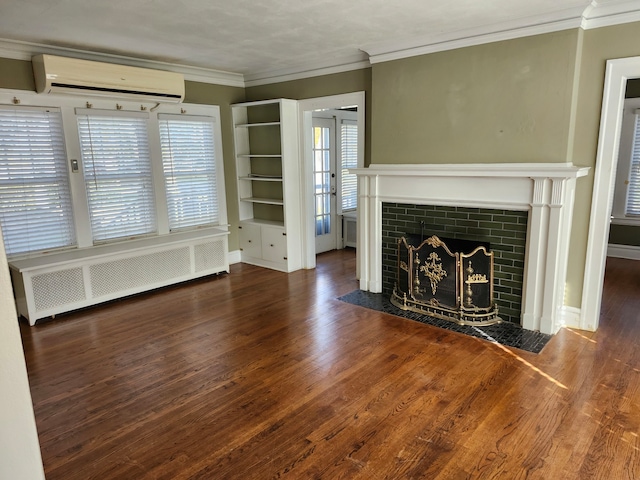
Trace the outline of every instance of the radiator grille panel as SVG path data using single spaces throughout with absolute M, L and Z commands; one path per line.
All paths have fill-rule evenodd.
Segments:
M 159 252 L 126 259 L 122 259 L 90 266 L 90 273 L 93 296 L 98 297 L 114 293 L 163 282 L 175 278 L 186 276 L 190 274 L 190 256 L 189 247 L 185 246 L 177 249 Z
M 210 242 L 199 244 L 194 246 L 195 267 L 195 271 L 198 272 L 210 270 L 221 269 L 226 266 L 226 254 L 224 246 L 224 240 L 220 239 L 217 239 Z
M 84 300 L 86 296 L 83 279 L 82 267 L 69 269 L 35 275 L 31 278 L 32 284 L 33 294 L 36 311 L 41 311 L 60 306 Z
M 357 224 L 356 219 L 349 218 L 345 217 L 344 220 L 344 230 L 343 234 L 344 242 L 345 246 L 349 246 L 356 247 L 357 241 Z

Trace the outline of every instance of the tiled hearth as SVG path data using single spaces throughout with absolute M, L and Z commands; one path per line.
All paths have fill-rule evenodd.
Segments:
M 528 217 L 525 252 L 520 323 L 524 329 L 553 334 L 564 325 L 564 294 L 576 179 L 587 174 L 588 169 L 563 163 L 536 163 L 532 164 L 507 164 L 405 165 L 375 164 L 368 168 L 351 170 L 358 175 L 358 274 L 361 290 L 374 293 L 383 293 L 383 236 L 382 215 L 384 203 L 507 210 L 521 212 Z
M 378 311 L 463 334 L 479 338 L 494 343 L 517 348 L 534 353 L 540 353 L 544 347 L 552 337 L 551 335 L 524 329 L 514 323 L 504 322 L 488 326 L 461 325 L 446 319 L 440 319 L 426 315 L 400 309 L 391 303 L 387 295 L 356 290 L 339 298 L 341 301 Z

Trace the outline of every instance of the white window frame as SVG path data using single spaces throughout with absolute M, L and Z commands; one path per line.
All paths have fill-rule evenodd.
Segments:
M 635 133 L 636 128 L 640 128 L 640 98 L 627 98 L 624 103 L 623 117 L 620 138 L 620 143 L 614 189 L 611 216 L 611 223 L 623 225 L 635 225 L 640 226 L 640 216 L 627 215 L 627 201 L 628 185 L 634 145 Z
M 162 138 L 162 128 L 160 131 L 161 147 L 167 146 L 167 156 L 163 150 L 161 157 L 163 167 L 167 204 L 171 203 L 171 197 L 167 183 L 173 178 L 179 179 L 190 176 L 205 180 L 204 184 L 199 181 L 198 185 L 206 185 L 204 193 L 201 189 L 197 190 L 198 194 L 212 195 L 217 198 L 218 178 L 217 164 L 222 161 L 216 156 L 216 142 L 215 137 L 216 119 L 209 116 L 166 114 L 158 114 L 158 123 L 166 122 L 167 126 L 173 121 L 206 125 L 201 131 L 211 135 L 213 149 L 209 151 L 202 148 L 201 144 L 197 144 L 199 150 L 196 154 L 200 159 L 199 165 L 204 168 L 192 174 L 174 170 L 173 160 L 179 161 L 184 155 L 184 151 L 180 149 L 179 144 L 174 148 L 171 144 L 171 135 L 167 145 L 163 145 Z M 193 198 L 185 203 L 185 211 L 194 214 L 198 213 L 195 217 L 200 219 L 200 223 L 188 225 L 195 218 L 191 215 L 187 215 L 176 225 L 171 225 L 171 214 L 169 204 L 167 208 L 169 225 L 171 232 L 206 227 L 219 224 L 220 213 L 219 208 L 219 200 L 217 206 L 209 211 L 202 214 L 195 211 Z M 203 221 L 205 216 L 213 215 L 213 221 Z M 192 195 L 194 191 L 191 187 L 188 197 Z M 193 143 L 188 143 L 187 148 L 193 147 Z
M 336 130 L 338 155 L 337 156 L 337 161 L 339 164 L 337 167 L 337 173 L 339 180 L 338 184 L 339 188 L 338 194 L 340 199 L 338 207 L 338 213 L 341 214 L 351 212 L 355 212 L 357 209 L 357 187 L 355 194 L 355 206 L 352 208 L 343 209 L 343 194 L 342 189 L 344 181 L 343 180 L 343 173 L 345 169 L 344 165 L 342 148 L 343 140 L 342 130 L 343 124 L 350 124 L 355 126 L 356 130 L 356 137 L 358 134 L 357 112 L 341 111 L 336 118 L 337 127 Z M 356 164 L 348 168 L 361 168 L 360 159 L 358 155 L 358 147 L 356 142 L 355 150 L 356 148 Z M 352 176 L 356 174 L 348 174 Z M 356 180 L 356 187 L 357 185 L 357 178 Z
M 61 111 L 57 108 L 16 105 L 0 105 L 0 111 L 9 128 L 6 137 L 8 150 L 0 151 L 0 155 L 6 163 L 7 170 L 3 169 L 3 186 L 15 192 L 8 197 L 7 209 L 2 212 L 4 228 L 5 249 L 8 255 L 13 257 L 37 252 L 41 253 L 71 248 L 76 244 L 72 202 L 64 141 L 64 134 Z M 31 131 L 36 137 L 27 136 L 10 119 L 32 123 Z M 23 195 L 27 195 L 32 201 L 28 203 L 22 201 Z M 8 132 L 20 132 L 16 138 Z M 36 175 L 44 169 L 45 173 L 41 176 Z M 15 163 L 16 156 L 22 159 Z M 15 202 L 19 197 L 21 202 Z
M 75 108 L 93 108 L 101 110 L 117 110 L 137 112 L 144 111 L 149 113 L 148 128 L 156 210 L 158 236 L 170 234 L 166 202 L 164 176 L 162 165 L 159 134 L 158 115 L 162 113 L 194 115 L 212 117 L 215 124 L 214 133 L 219 221 L 218 225 L 228 227 L 224 175 L 220 112 L 219 106 L 194 104 L 158 104 L 154 102 L 135 102 L 112 99 L 57 95 L 44 95 L 29 91 L 0 89 L 0 104 L 8 105 L 15 104 L 40 107 L 57 107 L 61 110 L 69 170 L 69 174 L 76 235 L 76 247 L 81 248 L 94 246 L 87 198 L 82 171 L 81 156 Z M 77 171 L 73 167 L 77 161 L 78 167 Z
M 117 242 L 126 239 L 157 235 L 155 198 L 149 138 L 149 116 L 147 112 L 116 111 L 83 108 L 76 110 L 76 124 L 84 133 L 85 144 L 82 159 L 85 189 L 88 194 L 89 211 L 92 218 L 92 233 L 94 244 Z M 106 201 L 100 200 L 104 191 L 112 189 L 115 181 L 120 189 L 124 179 L 127 195 L 134 193 L 135 200 L 128 204 L 121 199 L 112 195 L 105 197 Z M 106 215 L 99 214 L 106 206 L 108 210 L 115 208 L 121 210 L 116 218 L 126 219 L 124 222 L 113 222 L 113 213 Z M 114 138 L 118 138 L 118 149 L 114 152 Z M 128 138 L 129 142 L 120 142 L 120 136 Z M 111 168 L 115 160 L 117 161 L 118 170 Z M 108 139 L 106 148 L 102 147 L 104 139 Z M 113 134 L 114 128 L 118 128 L 118 135 Z M 131 135 L 133 125 L 135 136 Z M 130 170 L 133 164 L 135 171 Z

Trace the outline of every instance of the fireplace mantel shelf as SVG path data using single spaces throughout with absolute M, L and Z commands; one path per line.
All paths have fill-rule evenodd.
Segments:
M 377 293 L 382 292 L 382 202 L 391 202 L 452 206 L 496 208 L 529 212 L 523 293 L 522 327 L 531 330 L 538 330 L 544 333 L 554 333 L 564 325 L 562 313 L 576 180 L 588 174 L 589 168 L 566 163 L 534 163 L 474 164 L 373 164 L 366 168 L 349 170 L 358 175 L 358 272 L 361 290 Z
M 381 175 L 390 176 L 404 176 L 409 175 L 422 176 L 481 177 L 532 178 L 578 178 L 588 174 L 589 167 L 581 167 L 568 163 L 501 163 L 482 164 L 474 163 L 472 164 L 372 164 L 367 168 L 353 169 L 349 171 L 358 175 L 371 176 Z

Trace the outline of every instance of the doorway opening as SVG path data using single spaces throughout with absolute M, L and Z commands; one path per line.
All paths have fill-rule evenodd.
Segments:
M 357 112 L 350 108 L 320 110 L 313 112 L 312 140 L 312 159 L 315 218 L 316 254 L 349 246 L 353 246 L 350 241 L 355 229 L 355 217 L 357 206 L 357 177 L 348 170 L 357 167 Z
M 357 213 L 357 180 L 355 175 L 349 173 L 349 168 L 364 168 L 364 92 L 353 93 L 303 100 L 299 101 L 300 129 L 303 134 L 301 151 L 303 182 L 303 211 L 304 233 L 303 237 L 304 259 L 304 268 L 314 268 L 316 264 L 316 254 L 349 246 L 358 247 L 355 237 Z
M 640 78 L 640 57 L 608 60 L 605 78 L 598 146 L 596 161 L 588 237 L 582 298 L 580 329 L 595 331 L 599 324 L 604 280 L 604 276 L 616 170 L 617 166 L 625 96 L 627 80 Z

